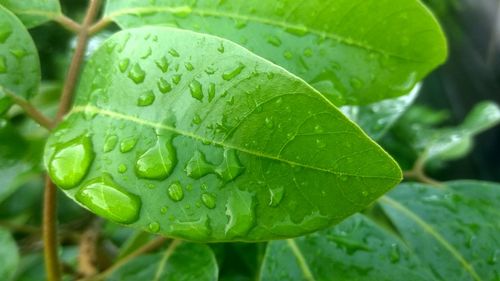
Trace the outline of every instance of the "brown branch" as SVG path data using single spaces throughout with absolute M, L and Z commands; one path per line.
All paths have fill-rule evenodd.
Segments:
M 35 108 L 32 104 L 23 98 L 19 96 L 0 86 L 0 91 L 3 91 L 7 96 L 11 98 L 13 102 L 23 109 L 23 110 L 30 118 L 41 126 L 45 128 L 50 131 L 53 127 L 53 120 L 50 119 L 41 112 Z
M 95 276 L 98 272 L 97 259 L 98 261 L 98 251 L 100 232 L 102 220 L 98 219 L 95 219 L 84 232 L 81 237 L 79 245 L 78 266 L 78 272 L 80 276 L 85 277 Z
M 126 256 L 121 259 L 115 263 L 110 267 L 101 273 L 92 277 L 85 279 L 81 279 L 81 281 L 95 281 L 102 280 L 109 276 L 115 271 L 130 261 L 137 257 L 141 255 L 152 251 L 162 246 L 166 242 L 167 238 L 160 236 L 153 240 Z
M 111 19 L 107 18 L 102 18 L 102 19 L 98 21 L 89 28 L 89 34 L 92 35 L 93 35 L 99 32 L 104 29 L 112 22 Z
M 44 193 L 43 216 L 43 232 L 44 254 L 46 272 L 48 281 L 56 281 L 61 280 L 61 265 L 59 261 L 58 250 L 58 240 L 56 216 L 56 187 L 47 175 L 46 180 Z
M 423 183 L 439 187 L 443 186 L 444 185 L 440 182 L 428 176 L 425 172 L 425 162 L 427 158 L 426 153 L 425 153 L 417 159 L 412 169 L 408 171 L 403 171 L 404 178 L 409 179 L 413 179 Z
M 61 14 L 54 18 L 54 21 L 58 23 L 63 27 L 68 30 L 75 33 L 79 33 L 81 29 L 81 25 L 65 15 Z

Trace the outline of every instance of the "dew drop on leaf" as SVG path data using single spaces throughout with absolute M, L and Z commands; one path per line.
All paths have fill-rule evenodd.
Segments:
M 193 124 L 197 125 L 201 124 L 202 120 L 199 114 L 197 113 L 195 113 L 192 121 L 193 123 Z
M 16 49 L 11 49 L 10 52 L 13 56 L 14 55 L 17 59 L 21 59 L 27 55 L 26 50 L 25 50 L 21 48 L 14 48 Z
M 175 57 L 180 57 L 179 52 L 178 54 L 177 50 L 173 49 L 169 49 L 168 53 L 172 56 Z
M 182 78 L 182 75 L 178 74 L 174 75 L 172 77 L 172 82 L 176 85 L 178 85 L 180 82 Z
M 120 60 L 119 65 L 118 64 L 120 72 L 124 73 L 127 69 L 129 65 L 130 61 L 130 59 L 127 58 Z
M 204 154 L 198 150 L 197 150 L 188 162 L 185 168 L 185 171 L 188 176 L 194 179 L 198 179 L 208 174 L 213 172 L 215 167 L 212 164 L 208 163 Z
M 131 137 L 123 140 L 120 144 L 120 150 L 123 154 L 124 153 L 131 151 L 135 146 L 137 142 L 137 138 L 133 137 Z
M 186 64 L 185 62 L 185 66 L 186 70 L 190 71 L 194 70 L 194 67 L 191 63 L 187 62 Z
M 160 226 L 158 222 L 151 222 L 148 226 L 149 231 L 154 232 L 152 233 L 156 233 L 160 230 Z
M 128 76 L 135 84 L 139 84 L 143 82 L 145 78 L 146 74 L 144 70 L 142 69 L 140 65 L 136 63 L 129 72 Z
M 282 200 L 284 196 L 284 191 L 285 191 L 283 186 L 279 186 L 281 187 L 270 188 L 269 191 L 270 195 L 269 206 L 272 207 L 277 207 L 280 203 Z
M 155 96 L 153 92 L 153 91 L 150 90 L 140 95 L 138 99 L 137 100 L 137 105 L 142 107 L 152 105 L 155 99 Z
M 233 180 L 241 174 L 242 174 L 245 169 L 241 164 L 236 154 L 236 151 L 232 149 L 224 150 L 224 158 L 221 164 L 216 168 L 215 172 L 224 182 L 228 182 Z
M 207 238 L 211 233 L 210 220 L 206 214 L 196 220 L 190 221 L 178 221 L 174 224 L 170 224 L 170 228 L 172 235 L 184 237 L 188 239 L 197 240 L 202 240 Z M 192 230 L 196 229 L 196 231 Z
M 172 90 L 172 86 L 171 85 L 168 81 L 163 78 L 160 78 L 157 83 L 159 91 L 164 94 L 165 94 L 171 91 Z
M 162 58 L 155 61 L 156 66 L 164 73 L 166 73 L 168 71 L 169 67 L 169 63 L 168 59 L 164 56 Z
M 118 172 L 123 174 L 124 173 L 127 171 L 127 166 L 124 164 L 120 164 L 118 167 Z
M 115 135 L 108 135 L 104 141 L 103 152 L 109 152 L 113 150 L 116 146 L 118 142 L 118 137 Z
M 215 83 L 211 82 L 209 85 L 208 94 L 208 101 L 211 102 L 215 96 Z
M 80 183 L 86 175 L 94 158 L 94 153 L 91 141 L 88 136 L 81 136 L 57 146 L 53 155 L 48 165 L 48 170 L 51 178 L 56 185 L 64 189 L 69 189 L 74 187 Z
M 209 193 L 204 193 L 201 195 L 201 199 L 203 203 L 207 208 L 212 209 L 216 207 L 216 200 L 215 196 Z
M 162 180 L 168 177 L 171 173 L 177 162 L 176 152 L 172 144 L 170 139 L 166 141 L 160 137 L 154 146 L 146 151 L 141 155 L 138 158 L 135 165 L 135 171 L 138 177 L 149 179 L 158 180 Z
M 7 22 L 3 22 L 1 26 L 0 27 L 0 44 L 1 44 L 5 43 L 8 38 L 9 38 L 12 33 L 12 29 Z
M 231 193 L 225 206 L 226 210 L 226 214 L 228 217 L 228 222 L 225 228 L 225 233 L 228 238 L 243 236 L 250 230 L 255 223 L 254 208 L 254 197 L 251 193 L 237 189 L 234 189 Z
M 238 66 L 232 70 L 229 71 L 222 74 L 222 78 L 227 81 L 229 81 L 233 79 L 241 73 L 245 67 L 245 65 L 241 63 Z
M 114 182 L 109 174 L 103 174 L 103 175 L 85 183 L 76 194 L 76 199 L 90 210 L 100 216 L 118 223 L 130 224 L 136 221 L 139 217 L 139 213 L 141 206 L 141 202 L 138 196 L 130 193 Z
M 398 245 L 398 244 L 393 243 L 391 246 L 390 259 L 392 263 L 396 263 L 400 261 L 400 249 Z
M 203 92 L 201 83 L 197 80 L 193 80 L 189 85 L 191 96 L 196 99 L 200 101 L 203 99 Z
M 267 42 L 274 46 L 278 47 L 281 46 L 282 42 L 281 41 L 278 37 L 274 36 L 270 36 L 267 38 Z
M 173 182 L 168 188 L 168 194 L 171 199 L 176 202 L 181 201 L 184 197 L 184 193 L 181 184 L 178 182 Z

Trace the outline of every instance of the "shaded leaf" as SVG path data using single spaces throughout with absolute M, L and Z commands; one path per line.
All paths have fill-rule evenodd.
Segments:
M 138 280 L 157 280 L 202 281 L 218 280 L 218 267 L 213 253 L 207 245 L 188 243 L 183 243 L 178 246 L 170 257 L 165 258 L 165 253 L 150 254 L 138 257 L 129 262 L 113 273 L 107 280 L 133 281 Z
M 27 28 L 31 28 L 44 23 L 53 19 L 61 15 L 61 8 L 58 0 L 0 0 L 0 5 L 2 5 L 10 10 L 18 16 Z
M 399 0 L 396 6 L 392 0 L 372 1 L 357 0 L 325 1 L 281 0 L 262 5 L 261 1 L 235 0 L 231 1 L 159 0 L 154 1 L 144 0 L 126 1 L 108 0 L 104 17 L 115 21 L 124 28 L 153 24 L 174 26 L 212 34 L 226 38 L 243 45 L 255 53 L 272 61 L 304 79 L 318 89 L 337 105 L 348 104 L 365 104 L 406 94 L 429 72 L 444 61 L 447 55 L 445 38 L 437 22 L 432 15 L 418 0 Z
M 11 235 L 7 230 L 0 228 L 0 260 L 2 261 L 0 264 L 0 274 L 3 280 L 10 280 L 14 273 L 17 269 L 19 262 L 19 253 L 17 245 L 15 241 Z
M 435 280 L 500 280 L 500 268 L 497 263 L 500 255 L 500 239 L 498 235 L 500 231 L 500 214 L 498 210 L 500 203 L 500 185 L 470 181 L 446 183 L 446 187 L 439 189 L 420 184 L 403 184 L 380 200 L 381 205 L 408 245 L 426 266 L 430 268 Z
M 40 67 L 37 50 L 30 35 L 19 19 L 6 9 L 0 5 L 0 92 L 4 92 L 4 94 L 16 94 L 24 98 L 29 98 L 36 92 L 40 81 Z
M 75 108 L 49 139 L 45 154 L 46 166 L 53 180 L 72 198 L 101 216 L 134 227 L 190 240 L 205 241 L 263 240 L 296 236 L 329 226 L 361 209 L 400 181 L 401 173 L 396 163 L 324 97 L 295 76 L 226 40 L 193 32 L 161 27 L 147 27 L 118 33 L 109 39 L 89 60 L 80 81 Z

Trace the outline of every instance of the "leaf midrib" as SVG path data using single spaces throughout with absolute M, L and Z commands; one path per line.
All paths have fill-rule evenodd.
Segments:
M 247 21 L 270 25 L 285 29 L 301 29 L 305 28 L 306 31 L 318 36 L 331 39 L 343 44 L 352 46 L 367 50 L 369 52 L 374 52 L 382 55 L 417 63 L 433 62 L 430 60 L 417 60 L 415 59 L 379 49 L 355 40 L 351 38 L 348 39 L 336 34 L 312 29 L 300 24 L 290 24 L 286 22 L 273 20 L 266 18 L 254 16 L 243 15 L 227 12 L 222 12 L 214 10 L 192 8 L 189 6 L 180 6 L 176 7 L 164 6 L 160 7 L 146 6 L 145 7 L 120 9 L 119 11 L 112 12 L 105 16 L 103 20 L 112 20 L 117 17 L 130 14 L 145 14 L 158 12 L 162 12 L 174 14 L 186 11 L 190 11 L 190 13 L 203 17 L 204 16 L 224 17 L 236 20 Z
M 226 148 L 236 150 L 256 157 L 263 158 L 280 162 L 285 163 L 291 166 L 296 166 L 304 168 L 332 174 L 339 177 L 371 178 L 376 179 L 382 179 L 400 182 L 400 177 L 378 176 L 366 176 L 334 171 L 288 160 L 280 158 L 270 155 L 225 143 L 207 139 L 201 136 L 163 124 L 154 122 L 136 117 L 90 105 L 82 105 L 80 106 L 76 106 L 71 110 L 70 114 L 76 113 L 89 114 L 95 114 L 109 117 L 113 119 L 130 121 L 137 124 L 165 130 L 170 132 L 188 137 L 204 143 L 209 143 Z

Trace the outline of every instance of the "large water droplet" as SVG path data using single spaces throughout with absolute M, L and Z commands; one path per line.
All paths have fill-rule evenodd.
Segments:
M 281 187 L 270 188 L 269 191 L 270 195 L 269 206 L 272 207 L 277 207 L 280 203 L 282 200 L 284 196 L 284 191 L 285 191 L 283 186 L 279 186 Z
M 137 138 L 133 137 L 129 137 L 131 138 L 124 139 L 120 144 L 120 150 L 123 154 L 124 153 L 131 151 L 135 146 L 137 142 Z
M 91 141 L 88 136 L 81 136 L 66 143 L 56 146 L 55 151 L 48 165 L 48 170 L 51 178 L 56 185 L 64 189 L 69 189 L 78 185 L 86 175 L 94 158 L 94 153 Z
M 222 73 L 222 78 L 227 81 L 229 81 L 233 79 L 241 73 L 245 67 L 245 65 L 241 63 L 236 67 L 236 68 L 230 71 L 226 72 L 223 75 Z
M 188 162 L 185 168 L 185 171 L 189 177 L 196 179 L 198 179 L 214 171 L 214 167 L 212 164 L 208 163 L 203 153 L 197 150 L 194 154 L 193 156 Z
M 201 83 L 197 80 L 193 80 L 189 85 L 191 96 L 196 99 L 201 101 L 203 98 L 203 92 Z
M 126 71 L 129 65 L 130 61 L 131 60 L 127 58 L 120 60 L 118 67 L 119 65 L 119 69 L 123 74 Z
M 178 182 L 173 182 L 168 188 L 168 194 L 171 199 L 176 202 L 181 201 L 184 197 L 184 193 L 181 184 Z
M 135 169 L 137 176 L 144 178 L 158 180 L 162 180 L 168 177 L 171 173 L 177 162 L 176 153 L 171 141 L 171 139 L 166 140 L 160 136 L 155 146 L 149 149 L 137 158 L 139 159 L 136 162 Z
M 235 150 L 230 149 L 224 151 L 224 158 L 221 164 L 216 168 L 215 172 L 223 181 L 228 182 L 233 180 L 237 177 L 243 172 L 245 168 L 240 163 Z
M 104 173 L 102 176 L 86 182 L 76 194 L 76 199 L 90 210 L 100 216 L 118 223 L 129 224 L 135 222 L 139 217 L 139 213 L 141 206 L 141 202 L 138 196 L 130 193 L 114 182 L 110 175 Z
M 207 215 L 205 214 L 197 220 L 191 221 L 178 221 L 174 223 L 170 224 L 170 233 L 175 236 L 179 236 L 191 240 L 204 240 L 208 239 L 211 232 L 210 221 Z
M 146 92 L 142 94 L 141 94 L 137 100 L 137 105 L 142 107 L 151 105 L 154 102 L 155 98 L 154 92 L 150 90 Z
M 169 67 L 169 62 L 167 58 L 163 56 L 163 57 L 158 60 L 155 61 L 156 66 L 164 73 L 166 73 L 168 71 Z
M 254 205 L 254 197 L 251 193 L 237 189 L 233 189 L 231 193 L 225 206 L 226 208 L 226 214 L 229 218 L 228 222 L 225 228 L 225 233 L 228 238 L 239 237 L 246 235 L 251 228 L 255 224 Z
M 136 63 L 129 72 L 128 76 L 134 83 L 139 84 L 143 82 L 145 78 L 146 73 L 145 72 L 141 67 L 140 65 Z
M 115 135 L 108 135 L 104 141 L 103 152 L 109 152 L 113 150 L 116 146 L 118 142 L 118 137 Z
M 215 196 L 209 193 L 204 193 L 201 195 L 201 199 L 203 203 L 207 208 L 212 209 L 216 207 L 216 200 Z

